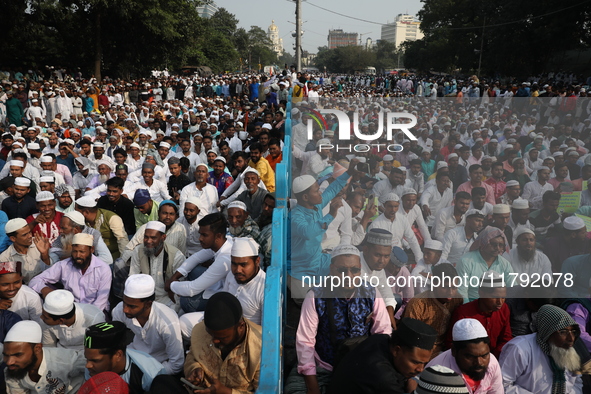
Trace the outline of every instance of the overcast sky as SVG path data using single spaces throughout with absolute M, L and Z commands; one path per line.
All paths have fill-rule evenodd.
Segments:
M 380 39 L 381 27 L 377 24 L 355 20 L 328 12 L 313 6 L 312 4 L 349 16 L 383 24 L 394 21 L 397 14 L 407 14 L 416 15 L 422 6 L 420 0 L 314 0 L 302 2 L 302 17 L 304 34 L 302 40 L 303 49 L 315 54 L 318 47 L 327 45 L 328 29 L 342 29 L 346 32 L 354 32 L 362 34 L 363 43 L 369 36 L 374 41 Z M 295 41 L 291 34 L 295 29 L 295 2 L 287 0 L 266 1 L 262 0 L 239 1 L 235 0 L 214 0 L 217 6 L 225 8 L 239 19 L 239 26 L 248 30 L 250 26 L 255 25 L 267 30 L 273 19 L 278 27 L 280 36 L 283 40 L 285 50 L 293 54 L 293 48 Z

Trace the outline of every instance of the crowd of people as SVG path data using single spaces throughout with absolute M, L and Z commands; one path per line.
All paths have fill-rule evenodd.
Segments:
M 288 264 L 289 309 L 300 315 L 295 341 L 298 364 L 286 372 L 285 393 L 439 393 L 496 393 L 507 392 L 568 393 L 589 390 L 586 365 L 591 347 L 587 326 L 591 318 L 589 248 L 585 218 L 591 215 L 590 107 L 574 75 L 545 75 L 521 83 L 424 77 L 362 77 L 298 73 L 293 67 L 277 75 L 240 74 L 179 76 L 163 73 L 145 79 L 97 81 L 60 69 L 48 75 L 3 71 L 0 96 L 1 147 L 0 152 L 0 302 L 5 388 L 8 393 L 96 393 L 100 388 L 133 393 L 194 393 L 255 392 L 260 378 L 265 272 L 270 264 Z M 288 261 L 271 261 L 276 165 L 283 160 L 286 118 L 291 116 L 292 198 L 289 202 L 291 237 Z M 418 121 L 408 134 L 381 135 L 388 112 L 412 114 Z M 580 193 L 576 214 L 558 208 L 565 193 Z M 346 113 L 354 127 L 323 111 L 332 108 Z

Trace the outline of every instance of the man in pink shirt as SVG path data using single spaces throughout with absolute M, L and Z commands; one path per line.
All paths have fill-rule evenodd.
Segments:
M 296 348 L 298 364 L 289 375 L 284 392 L 288 394 L 301 392 L 316 393 L 324 392 L 330 382 L 333 368 L 342 356 L 343 347 L 338 345 L 348 339 L 377 334 L 391 334 L 392 330 L 389 317 L 383 299 L 376 293 L 376 289 L 362 284 L 360 254 L 359 250 L 351 245 L 339 245 L 332 250 L 331 256 L 330 275 L 325 287 L 316 287 L 309 291 L 302 305 L 300 320 L 296 336 Z M 337 285 L 337 278 L 341 283 Z
M 469 167 L 469 174 L 470 180 L 461 184 L 458 188 L 456 192 L 464 191 L 470 193 L 474 187 L 483 187 L 486 191 L 486 202 L 490 203 L 491 205 L 495 205 L 495 193 L 493 187 L 489 185 L 482 181 L 484 174 L 482 166 L 478 164 L 474 164 Z

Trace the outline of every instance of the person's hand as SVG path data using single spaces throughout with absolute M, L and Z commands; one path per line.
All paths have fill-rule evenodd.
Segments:
M 170 290 L 168 290 L 167 293 L 172 302 L 174 303 L 176 302 L 175 299 L 175 293 L 174 293 Z
M 8 299 L 1 299 L 0 302 L 0 310 L 6 310 L 10 308 L 12 304 L 12 300 Z
M 48 238 L 43 235 L 37 232 L 34 236 L 33 240 L 37 248 L 41 255 L 46 254 L 49 252 L 50 247 L 50 243 Z
M 347 173 L 351 176 L 355 175 L 357 171 L 356 168 L 356 167 L 359 162 L 359 160 L 355 158 L 349 162 L 349 167 L 347 171 Z
M 363 217 L 364 219 L 373 217 L 377 214 L 378 208 L 377 210 L 377 206 L 372 204 L 369 208 L 368 206 L 364 212 Z
M 48 222 L 47 218 L 44 216 L 40 214 L 34 219 L 34 221 L 35 223 L 40 224 L 44 224 Z
M 343 206 L 342 198 L 338 197 L 332 200 L 330 204 L 330 209 L 329 213 L 334 217 L 336 217 L 337 212 L 339 208 Z
M 212 381 L 210 386 L 206 389 L 202 390 L 194 390 L 194 394 L 224 394 L 229 393 L 231 394 L 232 390 L 226 386 L 221 383 L 218 379 L 214 377 Z
M 423 205 L 423 211 L 427 217 L 430 216 L 431 216 L 431 212 L 430 208 L 426 205 Z
M 406 383 L 406 388 L 405 392 L 410 393 L 414 392 L 414 390 L 416 390 L 418 386 L 418 382 L 414 379 L 408 379 Z
M 197 386 L 201 385 L 203 383 L 204 377 L 204 373 L 202 369 L 203 368 L 195 368 L 191 373 L 186 379 L 193 384 Z

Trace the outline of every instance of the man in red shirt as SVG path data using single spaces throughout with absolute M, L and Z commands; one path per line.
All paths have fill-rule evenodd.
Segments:
M 494 271 L 486 271 L 482 277 L 479 292 L 479 298 L 473 301 L 460 306 L 455 311 L 452 317 L 450 327 L 460 320 L 466 318 L 476 319 L 485 327 L 490 339 L 490 348 L 492 353 L 498 358 L 504 345 L 513 338 L 510 325 L 510 310 L 507 304 L 505 303 L 506 293 L 505 281 L 501 275 Z M 451 346 L 452 340 L 452 330 L 448 330 L 447 347 Z
M 59 228 L 60 222 L 64 214 L 56 211 L 56 202 L 53 193 L 46 191 L 41 191 L 36 196 L 36 206 L 39 213 L 33 214 L 27 217 L 26 220 L 30 228 L 34 235 L 39 233 L 48 238 L 50 244 L 54 242 L 60 235 Z
M 269 153 L 266 158 L 274 172 L 276 170 L 276 165 L 282 161 L 282 157 L 281 144 L 278 139 L 271 139 L 268 145 L 268 151 Z
M 505 194 L 506 188 L 506 182 L 503 180 L 504 174 L 503 162 L 495 162 L 492 166 L 491 172 L 492 176 L 486 179 L 484 182 L 492 187 L 494 191 L 494 195 L 496 204 L 501 204 L 501 195 Z

